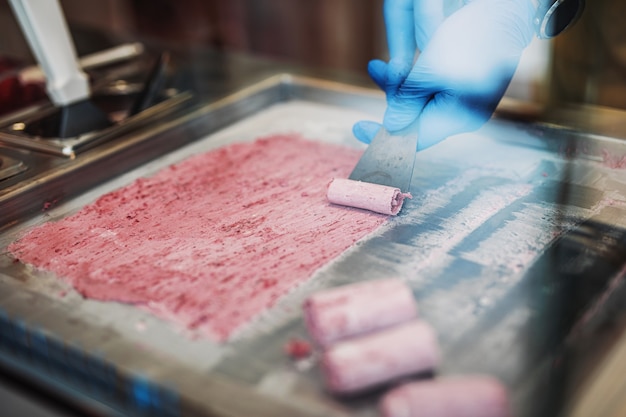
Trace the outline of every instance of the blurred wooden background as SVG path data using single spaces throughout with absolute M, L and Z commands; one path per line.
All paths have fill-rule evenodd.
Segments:
M 80 33 L 75 40 L 80 54 L 122 42 L 136 41 L 180 48 L 201 46 L 248 53 L 315 68 L 345 70 L 365 75 L 368 60 L 387 57 L 382 9 L 383 0 L 100 0 L 96 1 L 60 0 L 73 34 Z M 626 12 L 626 0 L 594 0 L 588 1 L 582 20 L 570 30 L 551 41 L 535 40 L 525 54 L 507 95 L 516 98 L 538 102 L 581 104 L 595 104 L 626 109 L 626 26 L 622 22 Z M 33 63 L 32 58 L 6 0 L 0 0 L 0 56 L 7 55 Z
M 98 36 L 108 38 L 114 43 L 136 40 L 176 46 L 205 46 L 251 53 L 316 67 L 342 69 L 364 73 L 368 61 L 375 57 L 386 58 L 386 51 L 381 0 L 101 0 L 97 1 L 61 0 L 62 7 L 73 32 L 78 31 L 94 42 Z M 6 0 L 0 0 L 0 53 L 32 59 Z M 84 36 L 77 40 L 78 49 L 87 49 Z

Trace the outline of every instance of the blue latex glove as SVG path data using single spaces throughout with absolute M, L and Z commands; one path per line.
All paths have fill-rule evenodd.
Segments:
M 389 63 L 378 60 L 371 61 L 368 66 L 369 75 L 387 94 L 387 107 L 383 121 L 384 126 L 391 132 L 415 131 L 419 136 L 418 150 L 425 149 L 452 135 L 477 129 L 489 119 L 508 86 L 518 64 L 522 53 L 534 35 L 533 21 L 535 10 L 531 0 L 472 0 L 445 19 L 442 0 L 385 0 L 384 11 L 390 57 Z M 355 137 L 368 144 L 381 126 L 377 123 L 365 121 L 356 124 L 353 129 Z

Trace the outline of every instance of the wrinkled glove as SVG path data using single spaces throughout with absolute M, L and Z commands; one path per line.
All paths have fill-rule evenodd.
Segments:
M 443 16 L 443 0 L 385 0 L 384 11 L 390 57 L 388 64 L 377 59 L 368 64 L 368 72 L 377 85 L 386 92 L 387 107 L 382 124 L 392 133 L 415 131 L 419 135 L 418 150 L 422 150 L 435 144 L 452 135 L 477 129 L 489 119 L 509 84 L 523 51 L 533 38 L 534 30 L 532 22 L 535 10 L 531 0 L 473 0 L 447 17 Z M 368 144 L 381 126 L 375 122 L 363 121 L 356 124 L 353 129 L 355 137 Z

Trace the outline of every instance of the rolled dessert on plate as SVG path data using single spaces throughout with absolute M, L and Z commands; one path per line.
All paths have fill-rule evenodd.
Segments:
M 412 198 L 411 193 L 404 193 L 398 188 L 365 182 L 339 178 L 335 178 L 329 183 L 327 191 L 327 198 L 329 202 L 340 205 L 358 208 L 389 215 L 397 215 L 401 209 L 406 198 Z
M 336 343 L 323 352 L 321 359 L 321 369 L 326 386 L 331 393 L 342 394 L 349 394 L 358 393 L 384 384 L 405 376 L 417 374 L 434 370 L 440 362 L 440 353 L 435 332 L 425 321 L 418 320 L 413 321 L 363 336 Z
M 319 346 L 328 346 L 333 343 L 340 340 L 374 331 L 415 319 L 418 315 L 417 305 L 410 287 L 399 279 L 389 278 L 355 283 L 320 291 L 308 297 L 305 301 L 303 306 L 305 323 L 310 336 Z
M 494 377 L 483 375 L 465 375 L 461 376 L 442 377 L 431 380 L 416 381 L 404 384 L 386 393 L 378 405 L 381 417 L 511 417 L 507 388 Z

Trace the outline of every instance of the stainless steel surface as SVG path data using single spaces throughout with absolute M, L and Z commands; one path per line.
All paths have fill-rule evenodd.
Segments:
M 403 192 L 409 192 L 414 169 L 417 145 L 417 134 L 397 135 L 391 135 L 383 126 L 376 135 L 351 173 L 349 179 L 379 184 L 398 188 Z
M 192 95 L 188 89 L 181 90 L 171 83 L 172 73 L 176 70 L 169 53 L 148 51 L 139 43 L 116 46 L 84 57 L 79 63 L 82 68 L 91 70 L 90 90 L 92 94 L 83 107 L 93 108 L 82 116 L 93 115 L 102 116 L 107 120 L 103 127 L 79 134 L 59 135 L 66 125 L 74 124 L 68 118 L 67 110 L 73 106 L 58 107 L 44 100 L 0 117 L 0 144 L 7 146 L 48 153 L 55 155 L 73 158 L 79 153 L 121 136 L 151 123 L 160 122 L 188 105 Z M 21 81 L 37 81 L 37 70 L 42 78 L 39 67 L 32 67 L 20 72 Z M 138 107 L 139 95 L 147 84 L 157 78 L 159 83 L 152 82 L 149 100 L 143 97 L 142 108 Z M 157 56 L 157 63 L 147 68 L 153 59 L 152 54 Z M 85 124 L 85 121 L 77 120 L 77 125 Z M 65 118 L 58 116 L 66 110 Z M 162 56 L 167 56 L 168 60 L 162 60 Z
M 444 355 L 440 375 L 481 372 L 497 375 L 510 389 L 517 417 L 556 416 L 572 371 L 571 352 L 594 351 L 626 308 L 623 261 L 626 257 L 626 176 L 619 163 L 626 153 L 623 141 L 547 125 L 494 120 L 476 133 L 461 135 L 418 154 L 411 189 L 413 196 L 400 214 L 326 266 L 236 336 L 231 342 L 221 345 L 185 332 L 132 306 L 83 299 L 55 277 L 14 261 L 4 250 L 0 256 L 0 362 L 20 363 L 52 384 L 78 390 L 80 394 L 130 415 L 307 416 L 375 416 L 376 393 L 354 398 L 335 398 L 324 391 L 315 362 L 294 362 L 283 353 L 283 345 L 293 337 L 307 337 L 300 315 L 301 300 L 316 289 L 362 280 L 398 276 L 412 285 L 422 316 L 436 328 Z M 29 186 L 33 180 L 17 182 L 0 196 L 0 211 L 18 213 L 1 230 L 0 245 L 2 249 L 30 227 L 67 216 L 99 196 L 199 152 L 279 132 L 295 132 L 317 140 L 361 147 L 351 135 L 352 123 L 362 118 L 379 119 L 384 109 L 384 96 L 368 89 L 315 79 L 280 75 L 239 90 L 167 124 L 86 152 L 73 160 L 56 161 L 35 176 L 38 187 Z M 98 185 L 75 182 L 77 177 L 102 177 L 101 170 L 119 173 L 134 163 L 136 168 Z M 56 206 L 39 214 L 31 208 L 45 204 L 54 188 L 67 190 Z M 158 148 L 161 156 L 140 166 L 132 156 Z M 177 150 L 171 146 L 174 139 L 182 141 Z
M 153 122 L 157 121 L 175 111 L 179 109 L 181 105 L 191 98 L 191 92 L 182 92 L 169 97 L 141 112 L 128 117 L 122 116 L 119 121 L 105 128 L 66 138 L 33 136 L 27 132 L 30 125 L 35 124 L 57 112 L 58 108 L 51 106 L 39 108 L 37 112 L 30 112 L 29 117 L 22 117 L 17 121 L 13 120 L 4 126 L 0 126 L 0 143 L 37 151 L 73 158 L 79 153 Z
M 0 181 L 7 179 L 22 172 L 27 169 L 26 165 L 23 161 L 15 159 L 0 153 Z

